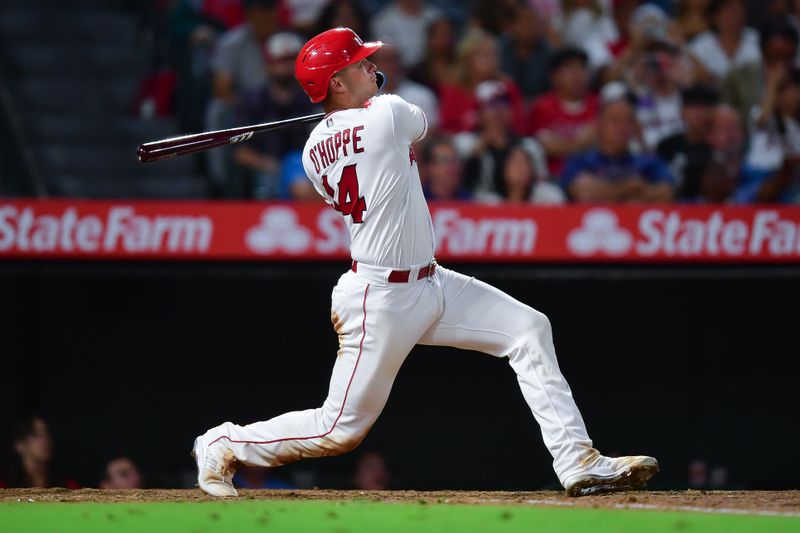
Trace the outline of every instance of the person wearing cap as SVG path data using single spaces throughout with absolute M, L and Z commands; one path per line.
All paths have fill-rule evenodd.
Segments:
M 681 86 L 687 86 L 693 82 L 697 69 L 696 64 L 684 46 L 679 28 L 668 16 L 662 8 L 649 2 L 633 7 L 629 1 L 622 5 L 630 8 L 626 20 L 622 21 L 623 13 L 615 12 L 615 18 L 620 19 L 620 28 L 624 29 L 625 41 L 619 49 L 616 61 L 604 67 L 597 77 L 604 82 L 625 80 L 633 86 L 641 84 L 643 75 L 658 73 L 658 67 L 663 67 L 663 76 Z
M 606 90 L 597 121 L 597 146 L 570 158 L 561 177 L 561 184 L 571 200 L 580 203 L 671 202 L 674 196 L 674 180 L 665 162 L 657 156 L 632 151 L 631 146 L 635 139 L 637 128 L 634 107 L 634 97 L 629 93 Z
M 680 49 L 663 40 L 653 42 L 646 47 L 633 69 L 630 84 L 637 98 L 636 113 L 646 149 L 653 150 L 661 140 L 682 130 L 683 126 L 681 116 L 681 89 L 686 80 L 685 72 L 681 67 L 687 65 L 681 63 Z
M 507 196 L 505 173 L 506 161 L 514 148 L 522 148 L 531 154 L 542 153 L 541 148 L 533 138 L 518 135 L 513 128 L 513 117 L 511 100 L 506 85 L 497 80 L 487 80 L 476 86 L 476 98 L 479 103 L 479 126 L 476 132 L 459 134 L 456 139 L 459 150 L 467 156 L 464 171 L 464 182 L 479 201 L 498 202 Z M 548 173 L 544 168 L 538 173 L 544 179 Z
M 694 201 L 700 196 L 701 181 L 707 167 L 711 160 L 712 152 L 708 139 L 712 124 L 714 111 L 719 102 L 718 92 L 709 85 L 697 84 L 683 90 L 681 94 L 681 116 L 683 124 L 683 130 L 665 138 L 657 146 L 656 153 L 667 162 L 676 181 L 676 199 L 680 201 Z
M 307 115 L 313 113 L 314 107 L 294 80 L 294 61 L 304 42 L 295 34 L 290 32 L 277 32 L 269 38 L 265 47 L 263 69 L 267 72 L 267 82 L 260 87 L 243 93 L 237 108 L 237 123 L 243 125 L 269 122 Z M 289 153 L 301 150 L 307 137 L 308 128 L 290 128 L 277 135 L 265 135 L 235 146 L 233 150 L 233 161 L 245 175 L 243 196 L 251 198 L 264 199 L 279 197 L 279 186 L 283 160 Z
M 594 137 L 594 121 L 598 107 L 597 97 L 589 91 L 588 56 L 582 51 L 575 48 L 562 48 L 550 58 L 549 73 L 552 90 L 536 99 L 532 103 L 526 123 L 528 134 L 536 138 L 542 145 L 547 155 L 550 175 L 559 175 L 563 168 L 565 158 L 583 150 L 592 144 Z

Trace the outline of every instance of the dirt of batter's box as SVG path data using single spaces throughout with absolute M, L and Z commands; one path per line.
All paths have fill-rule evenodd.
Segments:
M 641 491 L 572 498 L 559 491 L 506 492 L 492 491 L 387 491 L 328 490 L 241 490 L 238 500 L 309 500 L 399 502 L 413 502 L 423 504 L 482 504 L 560 506 L 607 508 L 632 507 L 734 509 L 755 511 L 800 512 L 800 491 Z M 199 490 L 163 489 L 131 490 L 66 489 L 55 488 L 51 489 L 0 489 L 0 501 L 45 502 L 171 502 L 210 501 L 216 499 L 206 495 Z

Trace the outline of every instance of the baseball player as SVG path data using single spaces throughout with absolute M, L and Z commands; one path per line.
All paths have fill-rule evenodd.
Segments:
M 338 27 L 315 36 L 304 45 L 295 61 L 295 76 L 313 103 L 322 103 L 327 114 L 311 133 L 303 152 L 304 169 L 317 191 L 345 220 L 351 239 L 352 266 L 333 288 L 331 318 L 341 344 L 333 369 L 327 398 L 320 408 L 287 413 L 268 420 L 243 426 L 226 422 L 195 438 L 193 452 L 198 468 L 198 486 L 210 495 L 237 496 L 232 480 L 237 463 L 271 468 L 305 458 L 338 455 L 354 449 L 363 440 L 384 407 L 396 375 L 410 350 L 417 344 L 452 346 L 506 358 L 516 373 L 524 397 L 541 429 L 543 440 L 552 455 L 554 470 L 569 495 L 576 496 L 601 492 L 641 488 L 659 469 L 656 459 L 645 456 L 607 458 L 593 448 L 583 420 L 557 362 L 548 317 L 487 284 L 438 265 L 434 259 L 434 235 L 412 145 L 426 136 L 426 118 L 419 108 L 392 94 L 376 96 L 382 76 L 367 58 L 383 45 L 379 42 L 364 43 L 352 30 Z

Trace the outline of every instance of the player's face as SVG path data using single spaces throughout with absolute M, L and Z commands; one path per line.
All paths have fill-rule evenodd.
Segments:
M 359 62 L 349 66 L 338 73 L 337 76 L 342 83 L 353 100 L 360 103 L 365 102 L 377 93 L 376 77 L 375 73 L 377 69 L 375 64 L 366 59 L 364 59 Z

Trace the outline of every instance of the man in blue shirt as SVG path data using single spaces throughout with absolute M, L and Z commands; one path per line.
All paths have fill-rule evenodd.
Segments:
M 634 109 L 627 94 L 607 99 L 602 103 L 597 125 L 597 147 L 569 159 L 561 178 L 561 184 L 573 202 L 619 203 L 624 202 L 671 202 L 674 196 L 675 184 L 666 163 L 655 155 L 631 153 L 630 147 L 636 132 Z

